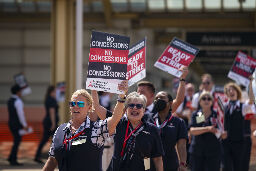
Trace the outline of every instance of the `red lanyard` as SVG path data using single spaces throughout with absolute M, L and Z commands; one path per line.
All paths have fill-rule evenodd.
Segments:
M 69 141 L 79 136 L 83 133 L 85 132 L 85 128 L 84 130 L 78 133 L 73 136 L 71 136 L 71 137 L 67 139 L 65 138 L 63 142 L 63 145 L 64 143 L 67 151 L 67 141 Z
M 173 115 L 172 114 L 168 120 L 167 119 L 160 125 L 160 129 L 162 129 L 167 123 L 168 122 L 172 119 Z M 156 121 L 155 120 L 155 125 L 157 125 Z
M 129 119 L 128 121 L 126 130 L 125 139 L 123 143 L 122 152 L 121 150 L 121 155 L 123 158 L 124 152 L 124 151 L 126 144 L 127 140 L 131 137 L 130 136 L 143 124 L 141 123 L 131 132 L 130 133 L 127 137 L 130 121 L 129 123 Z

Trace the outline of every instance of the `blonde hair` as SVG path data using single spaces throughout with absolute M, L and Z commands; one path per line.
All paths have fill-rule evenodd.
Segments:
M 234 82 L 230 82 L 230 83 L 225 84 L 224 88 L 224 92 L 227 96 L 228 95 L 228 91 L 229 87 L 231 87 L 235 89 L 237 93 L 237 99 L 240 100 L 241 100 L 242 94 L 241 88 L 235 83 Z
M 147 108 L 146 107 L 147 100 L 145 96 L 136 92 L 131 92 L 127 97 L 125 103 L 125 108 L 127 108 L 129 103 L 133 100 L 137 99 L 141 101 L 142 101 L 143 107 L 143 108 Z
M 210 97 L 213 102 L 213 97 L 209 91 L 203 91 L 200 95 L 199 99 L 199 103 L 203 97 L 208 96 Z
M 81 89 L 77 90 L 73 93 L 71 97 L 71 101 L 76 97 L 80 95 L 81 96 L 85 97 L 87 101 L 87 103 L 90 107 L 91 108 L 89 112 L 92 112 L 94 109 L 93 104 L 93 100 L 91 95 L 84 89 Z

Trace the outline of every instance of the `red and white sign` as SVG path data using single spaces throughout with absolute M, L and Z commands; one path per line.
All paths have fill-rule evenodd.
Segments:
M 182 73 L 182 72 L 178 70 L 183 66 L 189 66 L 191 62 L 192 62 L 199 51 L 199 49 L 191 45 L 176 38 L 174 38 L 167 48 L 165 50 L 158 60 L 156 62 L 154 66 L 173 75 L 177 77 L 180 77 Z
M 233 65 L 231 69 L 228 74 L 228 77 L 235 81 L 237 82 L 235 83 L 241 84 L 247 87 L 249 85 L 250 79 L 249 81 L 249 76 L 252 75 L 255 69 L 256 65 L 256 59 L 253 58 L 244 53 L 239 51 L 236 57 Z
M 135 83 L 146 77 L 146 38 L 141 41 L 140 41 L 130 48 L 128 57 L 127 70 L 128 85 L 131 86 Z

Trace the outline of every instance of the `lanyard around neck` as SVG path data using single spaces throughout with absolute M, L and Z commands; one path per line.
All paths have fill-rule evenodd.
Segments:
M 125 136 L 125 138 L 123 144 L 122 150 L 121 153 L 122 158 L 124 154 L 124 151 L 127 141 L 135 131 L 139 129 L 139 128 L 142 124 L 140 121 L 140 123 L 135 129 L 131 131 L 129 135 L 128 136 L 129 123 L 130 125 L 129 119 L 127 125 Z
M 63 142 L 64 146 L 65 145 L 67 151 L 67 143 L 73 139 L 77 138 L 79 135 L 80 137 L 80 135 L 85 133 L 85 128 L 84 130 L 74 135 L 69 138 L 65 138 Z
M 173 115 L 171 115 L 168 120 L 167 118 L 160 126 L 158 116 L 156 119 L 155 124 L 158 128 L 162 129 L 164 126 L 165 128 L 165 126 L 167 123 L 168 122 L 172 119 Z

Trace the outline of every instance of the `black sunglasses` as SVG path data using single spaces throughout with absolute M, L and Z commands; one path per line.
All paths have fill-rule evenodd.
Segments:
M 204 101 L 208 100 L 209 101 L 213 100 L 209 97 L 202 97 L 202 100 Z
M 211 83 L 208 81 L 204 82 L 202 82 L 203 85 L 207 84 L 208 85 Z
M 143 104 L 136 104 L 130 103 L 132 104 L 128 104 L 128 107 L 132 109 L 136 106 L 137 109 L 141 109 L 143 106 Z

